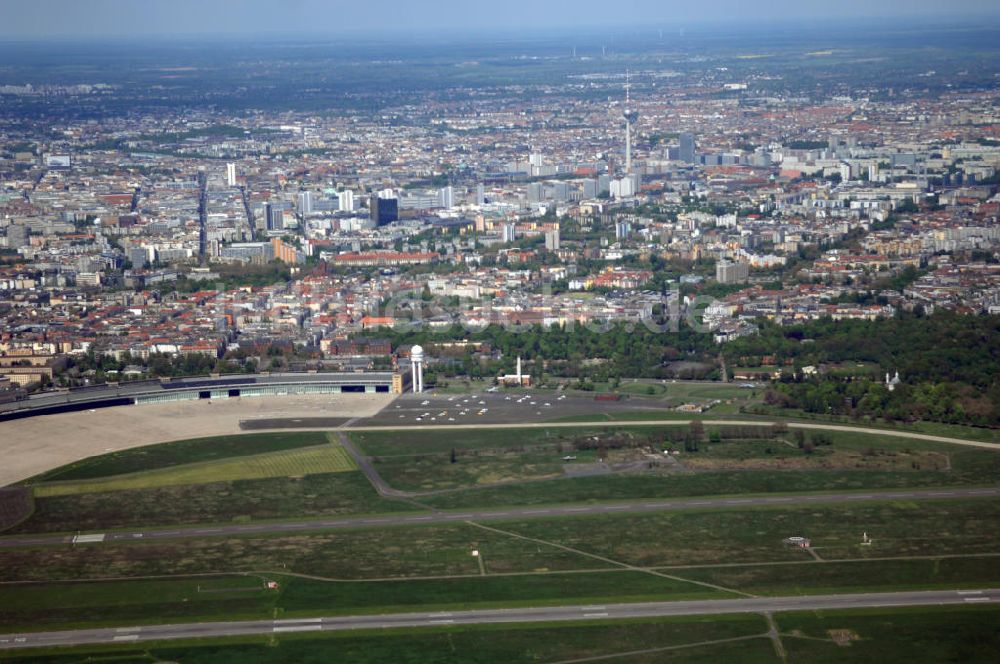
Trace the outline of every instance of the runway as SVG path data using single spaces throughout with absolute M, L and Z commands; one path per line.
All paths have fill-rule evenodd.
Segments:
M 596 504 L 579 504 L 415 513 L 411 512 L 394 515 L 226 525 L 160 528 L 100 533 L 79 533 L 75 535 L 34 535 L 0 538 L 0 548 L 51 546 L 59 545 L 96 546 L 106 542 L 131 542 L 164 540 L 168 539 L 273 535 L 329 530 L 428 525 L 469 521 L 513 520 L 706 509 L 729 509 L 797 505 L 816 505 L 899 500 L 931 500 L 992 497 L 1000 496 L 1000 488 L 957 489 L 939 489 L 803 494 L 784 494 L 772 496 L 744 496 L 620 502 Z
M 726 614 L 928 606 L 993 604 L 1000 600 L 1000 589 L 976 589 L 782 597 L 613 604 L 407 613 L 330 617 L 158 625 L 42 632 L 0 635 L 0 650 L 45 647 L 64 647 L 97 644 L 132 644 L 168 640 L 246 636 L 268 634 L 433 627 L 481 624 L 506 624 L 548 622 L 566 622 Z

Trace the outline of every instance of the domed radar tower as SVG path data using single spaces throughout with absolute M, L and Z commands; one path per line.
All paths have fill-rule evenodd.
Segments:
M 626 82 L 625 86 L 626 96 L 625 103 L 622 112 L 622 116 L 625 122 L 625 175 L 631 174 L 632 170 L 631 161 L 631 142 L 632 128 L 639 118 L 639 113 L 637 108 L 633 106 L 630 97 L 630 76 L 628 71 L 626 71 Z
M 423 373 L 422 368 L 424 357 L 424 349 L 419 345 L 414 345 L 411 349 L 410 354 L 412 377 L 411 387 L 414 393 L 418 393 L 423 392 Z

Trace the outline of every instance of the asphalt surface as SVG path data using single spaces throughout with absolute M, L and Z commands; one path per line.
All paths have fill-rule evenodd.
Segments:
M 285 534 L 312 531 L 400 526 L 412 526 L 471 521 L 517 520 L 541 518 L 726 508 L 731 509 L 788 505 L 839 504 L 873 501 L 949 499 L 995 497 L 1000 496 L 1000 488 L 903 490 L 877 492 L 850 492 L 795 495 L 717 497 L 713 498 L 621 502 L 598 504 L 544 506 L 418 513 L 411 512 L 384 516 L 309 520 L 180 528 L 179 527 L 71 535 L 34 535 L 0 538 L 0 549 L 60 545 L 95 546 L 105 542 L 129 542 L 195 538 Z
M 726 614 L 923 606 L 936 605 L 994 604 L 1000 600 L 1000 590 L 996 589 L 956 590 L 756 598 L 569 606 L 423 613 L 408 613 L 295 619 L 138 626 L 0 635 L 0 649 L 11 649 L 121 643 L 139 643 L 164 640 L 229 637 L 250 635 L 397 628 L 436 627 L 459 625 L 603 620 Z
M 595 401 L 594 396 L 580 396 L 549 392 L 521 391 L 508 392 L 504 391 L 492 392 L 484 391 L 471 394 L 452 394 L 428 392 L 416 394 L 408 393 L 401 395 L 377 414 L 352 423 L 351 428 L 369 426 L 415 427 L 431 425 L 463 424 L 472 425 L 537 422 L 563 417 L 593 416 L 602 412 L 626 413 L 631 412 L 668 413 L 663 401 L 638 398 L 616 401 Z

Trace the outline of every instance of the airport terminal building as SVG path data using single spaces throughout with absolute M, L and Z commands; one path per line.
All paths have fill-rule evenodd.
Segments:
M 159 403 L 174 401 L 227 398 L 362 393 L 400 394 L 409 387 L 410 379 L 409 372 L 383 371 L 360 372 L 241 374 L 139 381 L 45 392 L 26 399 L 0 404 L 0 421 L 47 414 L 61 413 L 124 405 Z

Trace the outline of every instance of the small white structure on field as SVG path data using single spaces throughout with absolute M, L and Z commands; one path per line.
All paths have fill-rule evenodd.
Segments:
M 898 371 L 896 371 L 894 376 L 890 378 L 888 371 L 885 376 L 885 385 L 887 389 L 891 392 L 895 390 L 896 386 L 900 384 L 901 382 Z
M 867 534 L 867 532 L 863 532 L 863 538 L 861 544 L 861 545 L 866 546 L 870 546 L 872 543 L 872 541 Z
M 522 361 L 520 356 L 517 357 L 516 373 L 512 375 L 509 374 L 498 376 L 498 382 L 503 385 L 508 386 L 527 387 L 531 385 L 531 376 L 522 373 Z
M 784 544 L 801 548 L 810 548 L 811 542 L 808 538 L 800 536 L 791 536 L 783 540 Z

